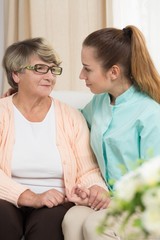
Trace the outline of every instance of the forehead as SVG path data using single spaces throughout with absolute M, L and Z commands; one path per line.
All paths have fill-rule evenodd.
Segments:
M 33 55 L 29 57 L 31 58 L 28 59 L 28 64 L 31 65 L 40 64 L 44 64 L 50 66 L 56 65 L 52 63 L 48 63 L 44 61 L 41 59 L 40 58 L 38 55 Z
M 37 56 L 39 55 L 31 55 L 28 60 L 29 64 L 38 63 L 41 61 L 43 61 Z
M 84 46 L 82 49 L 81 53 L 82 63 L 85 64 L 90 64 L 92 62 L 97 62 L 96 53 L 96 49 L 92 47 L 88 47 Z
M 82 53 L 81 51 L 82 56 L 87 57 L 87 56 L 90 57 L 94 57 L 95 59 L 96 53 L 96 49 L 92 47 L 83 46 L 82 49 Z

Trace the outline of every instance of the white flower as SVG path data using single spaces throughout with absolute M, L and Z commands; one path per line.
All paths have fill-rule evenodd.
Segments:
M 142 201 L 145 207 L 148 208 L 152 207 L 153 206 L 159 207 L 159 211 L 160 209 L 160 187 L 158 186 L 156 187 L 154 187 L 149 189 L 145 192 L 144 193 L 142 197 Z
M 140 180 L 139 173 L 137 171 L 133 171 L 125 175 L 124 176 L 119 182 L 118 181 L 115 187 L 116 193 L 118 197 L 119 198 L 128 202 L 132 200 L 133 197 L 138 190 L 140 185 Z
M 140 172 L 143 180 L 146 184 L 153 186 L 155 184 L 159 181 L 160 181 L 160 157 L 155 157 L 157 158 L 154 158 L 144 163 L 139 169 Z
M 154 207 L 147 208 L 142 214 L 141 220 L 142 218 L 142 223 L 144 227 L 150 234 L 154 234 L 160 236 L 160 211 L 159 207 L 158 207 L 152 206 Z
M 148 239 L 160 239 L 160 156 L 150 160 L 146 162 L 135 170 L 125 175 L 116 183 L 115 188 L 115 195 L 110 205 L 109 213 L 106 217 L 105 227 L 109 226 L 110 220 L 113 216 L 120 217 L 121 221 L 120 227 L 128 227 L 124 224 L 128 223 L 132 225 L 147 239 L 148 236 L 152 238 Z M 130 239 L 129 235 L 133 235 L 135 232 L 133 229 L 133 233 L 129 230 L 126 234 L 125 239 Z
M 109 209 L 109 214 L 106 218 L 106 222 L 105 227 L 109 226 L 110 220 L 114 215 L 118 220 L 118 217 L 122 218 L 121 225 L 122 229 L 128 223 L 134 226 L 142 235 L 147 237 L 148 236 L 154 239 L 160 239 L 160 156 L 150 160 L 146 162 L 135 170 L 129 173 L 124 176 L 116 183 L 115 188 L 115 194 Z M 130 239 L 129 237 L 130 233 L 132 236 L 135 232 L 133 229 L 133 232 L 128 231 L 127 234 L 126 239 Z M 146 236 L 147 232 L 149 234 Z

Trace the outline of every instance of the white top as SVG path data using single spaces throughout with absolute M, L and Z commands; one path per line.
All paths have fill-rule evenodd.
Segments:
M 52 188 L 54 188 L 62 192 L 64 192 L 63 172 L 62 167 L 60 155 L 56 145 L 56 140 L 55 117 L 54 106 L 53 102 L 45 118 L 42 122 L 29 122 L 14 105 L 15 127 L 15 142 L 13 154 L 12 164 L 11 166 L 12 176 L 14 180 L 20 183 L 28 186 L 33 192 L 40 193 L 44 192 Z

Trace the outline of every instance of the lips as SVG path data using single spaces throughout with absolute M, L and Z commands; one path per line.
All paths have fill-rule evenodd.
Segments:
M 86 86 L 89 87 L 92 85 L 88 83 L 87 84 L 86 82 Z

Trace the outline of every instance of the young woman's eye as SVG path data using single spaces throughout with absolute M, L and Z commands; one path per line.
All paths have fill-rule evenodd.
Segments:
M 87 68 L 84 68 L 84 69 L 86 72 L 90 72 L 91 70 Z

